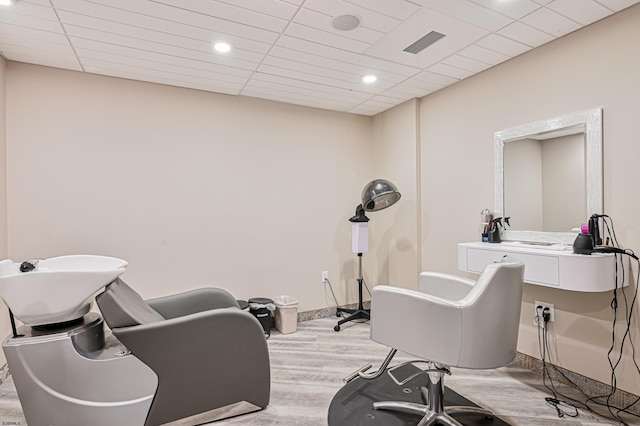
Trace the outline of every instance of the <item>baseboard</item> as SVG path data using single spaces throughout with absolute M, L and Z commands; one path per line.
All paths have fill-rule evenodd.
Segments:
M 600 398 L 600 401 L 608 399 L 610 405 L 617 407 L 626 407 L 629 412 L 640 415 L 640 396 L 635 395 L 619 389 L 612 393 L 612 387 L 606 384 L 565 369 L 561 367 L 555 366 L 555 368 L 548 369 L 554 382 L 559 382 L 571 386 L 567 379 L 554 370 L 556 369 L 562 372 L 570 381 L 574 383 L 588 395 L 593 397 L 611 395 L 610 397 Z M 531 356 L 518 352 L 514 360 L 511 365 L 528 369 L 537 373 L 542 377 L 543 365 L 541 360 Z M 595 404 L 591 404 L 590 407 L 594 408 Z M 583 395 L 580 400 L 586 399 Z
M 298 312 L 297 322 L 300 322 L 332 317 L 336 317 L 336 307 L 329 307 L 325 308 L 316 310 L 302 312 Z M 358 307 L 357 303 L 346 305 L 341 305 L 340 308 L 354 309 Z M 370 301 L 365 301 L 363 304 L 366 310 L 370 308 Z
M 8 364 L 5 363 L 0 369 L 0 384 L 1 384 L 8 378 L 9 374 Z

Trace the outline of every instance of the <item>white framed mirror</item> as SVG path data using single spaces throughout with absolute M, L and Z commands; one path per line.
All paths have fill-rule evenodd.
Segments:
M 496 217 L 510 217 L 511 226 L 502 232 L 502 240 L 555 244 L 560 243 L 571 244 L 578 233 L 571 230 L 585 223 L 593 213 L 603 213 L 602 130 L 602 108 L 595 108 L 509 128 L 494 133 L 494 188 Z

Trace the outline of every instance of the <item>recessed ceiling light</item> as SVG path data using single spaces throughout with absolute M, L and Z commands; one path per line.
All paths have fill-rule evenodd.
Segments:
M 345 15 L 340 15 L 335 17 L 332 22 L 332 26 L 336 29 L 342 31 L 349 31 L 353 30 L 359 26 L 361 22 L 360 18 L 355 15 L 347 14 L 343 14 Z
M 231 46 L 229 43 L 225 42 L 216 42 L 214 45 L 214 49 L 218 52 L 222 53 L 226 53 L 230 51 L 231 50 Z
M 377 79 L 378 78 L 374 75 L 370 74 L 369 75 L 365 75 L 362 77 L 362 81 L 365 83 L 369 84 L 374 83 Z
M 5 6 L 11 5 L 16 3 L 18 1 L 16 0 L 0 0 L 0 5 Z

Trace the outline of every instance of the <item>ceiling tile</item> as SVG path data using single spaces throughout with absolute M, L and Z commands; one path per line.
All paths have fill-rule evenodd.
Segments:
M 574 21 L 547 8 L 541 8 L 523 18 L 522 22 L 535 28 L 557 37 L 567 34 L 579 28 L 581 26 Z
M 212 51 L 210 43 L 191 39 L 180 39 L 175 36 L 164 37 L 159 41 L 108 33 L 88 28 L 66 25 L 66 31 L 72 41 L 82 42 L 82 40 L 98 41 L 116 46 L 126 47 L 143 51 L 154 52 L 172 56 L 209 62 L 242 69 L 253 70 L 265 55 L 245 50 L 237 49 L 230 55 L 220 55 Z M 171 44 L 167 44 L 168 38 Z
M 640 0 L 597 0 L 597 2 L 611 10 L 617 12 L 636 4 L 640 2 Z
M 333 39 L 342 38 L 351 40 L 355 40 L 370 44 L 374 43 L 384 36 L 384 33 L 364 26 L 361 26 L 351 31 L 342 31 L 335 29 L 332 25 L 332 17 L 312 10 L 302 9 L 296 16 L 294 22 L 332 35 Z
M 612 11 L 599 4 L 594 1 L 588 0 L 556 0 L 548 5 L 549 8 L 583 25 L 587 25 L 603 18 L 611 14 Z
M 212 0 L 204 1 L 164 0 L 150 0 L 159 5 L 153 8 L 143 2 L 127 0 L 98 0 L 108 5 L 134 11 L 141 14 L 146 14 L 169 20 L 176 20 L 184 23 L 186 18 L 195 25 L 203 25 L 218 24 L 221 20 L 217 17 L 224 16 L 226 22 L 235 23 L 243 27 L 254 27 L 277 33 L 282 32 L 286 26 L 289 18 L 281 18 L 246 8 L 238 7 L 234 4 L 229 4 Z M 203 19 L 197 20 L 194 14 L 202 15 Z
M 292 80 L 282 76 L 260 73 L 254 73 L 247 86 L 253 85 L 265 87 L 277 87 L 289 91 L 295 92 L 299 91 L 303 94 L 310 93 L 321 93 L 327 96 L 341 97 L 345 97 L 351 101 L 355 101 L 359 102 L 372 96 L 371 94 L 357 91 L 310 82 L 299 80 Z
M 541 5 L 531 0 L 506 1 L 504 0 L 470 0 L 479 5 L 487 8 L 493 11 L 509 17 L 513 19 L 519 19 L 541 7 Z
M 57 22 L 57 20 L 55 12 L 48 2 L 39 5 L 34 3 L 24 1 L 20 1 L 11 7 L 10 14 L 18 17 L 33 18 L 47 20 Z M 6 13 L 6 10 L 2 11 Z
M 115 77 L 173 86 L 195 89 L 233 95 L 238 95 L 239 91 L 236 89 L 219 85 L 212 85 L 204 84 L 200 82 L 196 83 L 183 79 L 178 79 L 171 75 L 167 76 L 160 72 L 152 72 L 150 73 L 145 70 L 141 72 L 134 67 L 131 67 L 103 62 L 96 61 L 95 64 L 85 67 L 85 71 L 91 73 Z
M 371 44 L 333 34 L 329 32 L 322 31 L 303 25 L 293 23 L 284 31 L 287 35 L 309 41 L 330 46 L 340 46 L 341 49 L 353 52 L 360 53 L 364 52 Z
M 224 3 L 241 8 L 271 16 L 277 17 L 288 21 L 293 18 L 298 9 L 296 5 L 282 1 L 276 0 L 267 1 L 261 0 L 216 0 L 219 2 Z
M 498 34 L 505 37 L 532 47 L 537 47 L 550 41 L 554 38 L 553 36 L 530 26 L 517 21 L 498 31 Z
M 346 2 L 360 6 L 374 11 L 381 14 L 401 20 L 405 20 L 419 9 L 419 6 L 406 0 L 387 0 L 374 2 L 370 0 L 346 0 Z
M 429 71 L 425 70 L 413 77 L 410 81 L 417 81 L 426 82 L 439 85 L 439 87 L 444 87 L 455 83 L 459 81 L 459 79 L 454 77 L 447 76 Z
M 163 4 L 147 1 L 143 2 L 123 0 L 100 0 L 106 4 L 101 4 L 79 0 L 52 0 L 59 11 L 59 15 L 63 24 L 68 23 L 72 15 L 98 18 L 108 22 L 112 22 L 159 32 L 184 35 L 202 40 L 212 41 L 212 35 L 222 33 L 264 42 L 271 43 L 277 39 L 277 33 L 259 28 L 241 24 Z M 61 11 L 70 12 L 63 15 Z M 210 29 L 215 27 L 215 31 Z M 111 7 L 116 5 L 120 7 Z
M 380 59 L 364 55 L 354 55 L 350 52 L 336 47 L 324 45 L 288 36 L 283 36 L 278 41 L 277 46 L 282 46 L 298 52 L 302 52 L 311 54 L 315 56 L 321 61 L 328 58 L 358 65 L 369 68 L 406 76 L 414 75 L 421 70 L 416 67 L 411 67 Z
M 272 69 L 275 67 L 288 71 L 280 71 L 284 73 L 294 72 L 302 80 L 316 82 L 323 82 L 323 84 L 332 85 L 345 88 L 351 88 L 362 87 L 361 91 L 372 93 L 377 93 L 383 89 L 391 86 L 395 83 L 379 79 L 372 85 L 367 85 L 361 82 L 362 75 L 342 72 L 316 65 L 303 63 L 274 57 L 269 57 L 258 67 L 258 71 L 265 72 L 267 68 Z
M 483 38 L 474 44 L 511 57 L 514 57 L 523 53 L 531 49 L 531 46 L 526 45 L 497 34 L 492 34 Z
M 35 53 L 32 50 L 33 55 L 29 55 L 29 52 L 22 53 L 22 52 L 14 53 L 16 52 L 3 52 L 3 56 L 7 59 L 13 61 L 52 67 L 78 71 L 82 70 L 75 57 L 55 55 L 57 56 L 51 56 L 41 55 L 39 52 Z
M 417 0 L 424 6 L 468 23 L 491 31 L 495 31 L 511 23 L 512 19 L 504 15 L 500 14 L 467 0 L 449 0 L 445 1 L 439 0 Z
M 387 34 L 382 40 L 367 50 L 365 54 L 424 69 L 487 35 L 488 31 L 429 9 L 424 8 L 413 15 L 401 26 Z M 437 31 L 445 36 L 418 54 L 414 54 L 402 51 L 407 47 L 431 31 Z
M 10 25 L 28 28 L 54 33 L 63 33 L 62 27 L 57 21 L 13 13 L 0 13 L 0 25 Z
M 459 79 L 461 80 L 470 76 L 474 73 L 473 72 L 445 64 L 441 62 L 434 65 L 427 70 L 434 73 Z
M 307 0 L 304 4 L 304 9 L 317 12 L 323 14 L 328 18 L 329 25 L 331 28 L 331 21 L 337 16 L 345 14 L 349 14 L 357 16 L 361 21 L 360 27 L 352 31 L 343 31 L 331 29 L 347 36 L 361 28 L 365 28 L 381 32 L 389 32 L 399 25 L 402 21 L 376 12 L 370 9 L 358 6 L 356 4 L 341 0 Z
M 111 73 L 119 72 L 131 76 L 135 75 L 144 80 L 146 76 L 150 78 L 161 78 L 167 81 L 172 81 L 176 85 L 183 83 L 199 84 L 204 87 L 226 89 L 227 94 L 230 91 L 238 92 L 242 85 L 237 83 L 219 80 L 219 79 L 203 77 L 199 75 L 195 75 L 188 70 L 177 70 L 175 67 L 159 69 L 150 61 L 139 60 L 122 63 L 110 60 L 109 55 L 93 51 L 95 58 L 84 57 L 83 62 L 84 66 L 88 69 L 110 70 Z
M 459 55 L 464 57 L 473 59 L 487 65 L 495 65 L 510 59 L 510 57 L 486 48 L 480 46 L 472 45 L 460 51 Z
M 490 67 L 491 65 L 485 62 L 481 62 L 464 56 L 458 55 L 453 55 L 445 59 L 440 63 L 446 65 L 455 67 L 474 73 L 478 73 Z
M 639 2 L 635 0 L 440 0 L 33 0 L 21 0 L 16 6 L 0 9 L 0 55 L 10 60 L 198 90 L 255 97 L 331 110 L 373 115 L 413 98 L 425 96 L 584 26 Z M 333 16 L 347 13 L 357 14 L 363 23 L 355 31 L 343 32 L 332 27 Z M 444 37 L 416 55 L 402 51 L 431 31 L 442 33 Z M 227 54 L 219 54 L 212 49 L 212 42 L 226 40 L 234 48 Z M 365 85 L 360 78 L 366 73 L 376 74 L 379 80 L 373 85 Z
M 86 58 L 106 60 L 114 62 L 124 62 L 141 67 L 148 66 L 154 68 L 161 68 L 165 71 L 179 73 L 187 73 L 191 75 L 199 75 L 205 78 L 209 77 L 227 81 L 233 81 L 239 84 L 244 83 L 251 75 L 252 71 L 236 69 L 232 70 L 225 66 L 204 61 L 196 60 L 142 50 L 89 40 L 74 40 L 75 51 L 83 64 Z M 211 76 L 211 72 L 216 72 L 216 77 Z
M 307 64 L 312 66 L 335 70 L 355 76 L 359 79 L 364 75 L 374 73 L 378 78 L 389 81 L 396 82 L 404 80 L 406 76 L 399 74 L 392 73 L 380 70 L 375 67 L 358 65 L 328 58 L 324 58 L 321 62 L 316 55 L 275 46 L 270 53 L 270 57 L 274 57 L 286 59 Z

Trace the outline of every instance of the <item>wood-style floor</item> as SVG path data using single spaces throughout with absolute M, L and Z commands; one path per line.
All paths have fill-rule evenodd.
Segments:
M 283 335 L 274 330 L 268 341 L 271 356 L 272 388 L 270 405 L 261 411 L 212 423 L 216 426 L 245 425 L 261 425 L 306 426 L 327 425 L 328 408 L 334 395 L 343 385 L 343 378 L 366 363 L 372 363 L 375 369 L 387 354 L 389 349 L 370 340 L 368 323 L 346 323 L 340 332 L 334 332 L 335 318 L 326 318 L 299 323 L 297 333 Z M 509 366 L 494 370 L 471 370 L 454 369 L 451 376 L 446 376 L 445 385 L 479 405 L 494 410 L 499 417 L 513 426 L 539 426 L 615 425 L 619 423 L 581 411 L 578 418 L 559 418 L 555 409 L 547 404 L 544 398 L 550 394 L 544 390 L 540 376 L 528 370 Z M 10 377 L 0 386 L 0 425 L 26 425 L 13 383 Z M 410 359 L 398 354 L 393 364 Z M 640 424 L 637 419 L 629 417 L 627 424 Z

